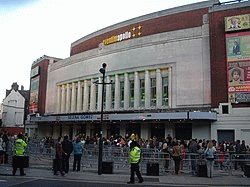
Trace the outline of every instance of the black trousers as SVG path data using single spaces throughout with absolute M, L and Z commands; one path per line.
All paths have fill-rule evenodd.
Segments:
M 131 174 L 130 181 L 133 182 L 134 182 L 134 176 L 135 172 L 137 176 L 139 180 L 139 181 L 143 181 L 143 179 L 139 170 L 139 163 L 131 163 Z
M 74 172 L 76 169 L 76 164 L 77 166 L 77 171 L 80 171 L 80 167 L 81 159 L 82 155 L 80 154 L 74 154 L 73 170 Z
M 63 156 L 63 171 L 66 173 L 68 173 L 69 169 L 69 157 L 71 156 Z
M 62 171 L 63 161 L 62 156 L 56 155 L 56 161 L 57 159 L 56 168 L 54 168 L 54 174 L 57 174 L 57 171 L 60 171 L 61 175 L 62 173 L 63 169 Z
M 13 158 L 13 170 L 12 174 L 15 175 L 18 167 L 19 169 L 20 167 L 20 175 L 24 175 L 23 161 L 23 157 L 21 156 L 16 156 L 14 157 Z
M 178 174 L 179 173 L 180 165 L 180 161 L 182 160 L 178 159 L 174 159 L 175 167 L 175 174 Z

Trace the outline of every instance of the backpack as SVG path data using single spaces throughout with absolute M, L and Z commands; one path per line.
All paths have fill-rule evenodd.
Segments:
M 208 159 L 214 159 L 214 155 L 213 150 L 212 148 L 208 148 L 205 152 L 205 157 Z

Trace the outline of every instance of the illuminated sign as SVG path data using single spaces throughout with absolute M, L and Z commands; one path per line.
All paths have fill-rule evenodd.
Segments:
M 250 28 L 250 14 L 244 14 L 246 15 L 242 15 L 227 17 L 225 19 L 225 29 L 226 33 L 228 31 L 235 31 L 239 30 L 248 29 Z
M 109 38 L 103 40 L 102 42 L 104 45 L 113 44 L 111 43 L 121 42 L 121 41 L 137 37 L 140 37 L 142 35 L 141 28 L 142 30 L 142 26 L 139 25 L 138 27 L 133 27 L 132 26 L 131 31 L 127 31 L 123 33 L 109 37 Z

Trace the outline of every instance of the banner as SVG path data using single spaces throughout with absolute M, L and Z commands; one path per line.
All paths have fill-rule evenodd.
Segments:
M 31 79 L 30 95 L 30 104 L 29 106 L 30 114 L 38 112 L 38 101 L 39 85 L 39 76 L 33 79 Z
M 225 29 L 226 33 L 228 31 L 235 31 L 239 30 L 248 29 L 250 28 L 250 14 L 246 14 L 244 15 L 240 15 L 228 17 L 225 18 Z
M 227 54 L 228 74 L 228 102 L 233 103 L 250 102 L 250 32 L 242 32 L 244 33 L 226 34 L 227 48 Z
M 250 60 L 250 32 L 240 32 L 242 33 L 226 34 L 227 50 L 227 61 L 229 62 L 243 60 Z

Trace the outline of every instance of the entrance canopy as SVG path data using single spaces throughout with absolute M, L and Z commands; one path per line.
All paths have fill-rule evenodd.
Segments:
M 106 121 L 129 120 L 183 120 L 187 119 L 194 120 L 217 120 L 217 113 L 215 112 L 174 112 L 170 113 L 126 113 L 108 114 L 104 114 L 103 116 L 103 120 Z M 98 114 L 85 114 L 81 115 L 70 115 L 50 116 L 46 116 L 32 117 L 32 115 L 28 121 L 29 123 L 36 122 L 47 122 L 66 121 L 64 122 L 71 121 L 100 121 L 102 115 Z

